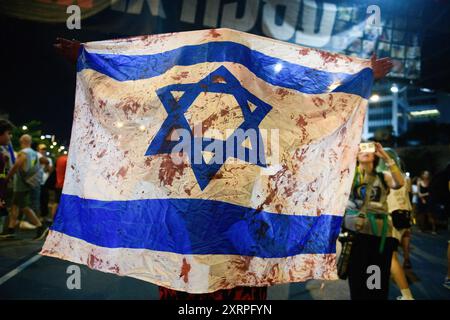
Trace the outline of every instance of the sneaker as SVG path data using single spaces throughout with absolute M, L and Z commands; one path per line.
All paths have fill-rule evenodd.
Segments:
M 447 287 L 445 288 L 450 289 L 450 278 L 446 278 L 444 284 L 443 282 L 444 287 Z
M 1 234 L 0 235 L 0 239 L 14 239 L 16 237 L 15 233 L 15 229 L 11 228 L 8 228 L 6 231 Z
M 38 227 L 26 221 L 20 221 L 19 228 L 23 230 L 34 230 Z
M 416 300 L 413 298 L 408 298 L 403 296 L 399 296 L 395 299 L 398 300 Z
M 43 226 L 38 227 L 37 230 L 36 237 L 32 240 L 44 240 L 47 235 L 49 231 L 49 228 L 43 225 Z

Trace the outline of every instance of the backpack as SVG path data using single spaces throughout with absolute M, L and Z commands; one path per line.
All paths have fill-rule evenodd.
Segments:
M 36 161 L 34 165 L 27 172 L 19 171 L 25 183 L 32 189 L 39 187 L 42 181 L 42 172 L 38 159 L 37 154 L 36 156 Z

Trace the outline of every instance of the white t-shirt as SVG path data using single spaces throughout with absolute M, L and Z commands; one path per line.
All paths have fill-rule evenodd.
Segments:
M 418 202 L 418 193 L 419 189 L 417 185 L 415 184 L 413 184 L 412 187 L 412 194 L 413 192 L 412 202 L 413 204 L 417 204 Z
M 49 176 L 49 172 L 45 172 L 44 170 L 45 166 L 44 164 L 41 164 L 41 168 L 43 173 L 43 178 L 41 184 L 42 185 L 44 185 L 47 180 Z M 49 165 L 52 166 L 53 166 L 52 159 L 47 157 L 48 162 L 49 160 Z M 38 158 L 39 161 L 43 156 L 41 153 L 37 152 Z
M 401 210 L 412 211 L 412 207 L 409 198 L 408 186 L 406 183 L 404 186 L 399 189 L 391 189 L 389 194 L 387 198 L 388 208 L 389 212 L 391 213 L 397 210 Z

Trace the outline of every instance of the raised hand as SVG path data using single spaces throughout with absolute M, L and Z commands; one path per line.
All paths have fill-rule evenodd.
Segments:
M 378 59 L 374 53 L 371 57 L 371 62 L 374 75 L 374 78 L 377 80 L 383 78 L 388 73 L 389 73 L 393 66 L 392 60 L 389 57 Z
M 57 53 L 64 57 L 65 58 L 70 62 L 74 64 L 76 64 L 80 47 L 81 47 L 81 43 L 78 41 L 74 40 L 70 40 L 58 37 L 57 39 L 56 37 L 56 43 L 53 45 Z

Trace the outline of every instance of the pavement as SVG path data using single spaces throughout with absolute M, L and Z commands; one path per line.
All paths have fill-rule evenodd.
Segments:
M 158 299 L 158 291 L 155 285 L 134 278 L 124 277 L 92 270 L 83 265 L 79 265 L 81 272 L 81 289 L 68 289 L 67 282 L 70 275 L 66 271 L 73 263 L 53 258 L 40 256 L 38 253 L 44 241 L 32 241 L 35 231 L 20 231 L 16 240 L 0 240 L 0 300 L 19 299 L 38 299 L 51 300 L 55 299 L 74 300 L 120 299 L 125 300 L 151 300 Z M 440 230 L 438 236 L 413 230 L 413 236 L 411 246 L 411 262 L 414 268 L 407 272 L 411 290 L 415 298 L 419 300 L 450 300 L 450 290 L 442 286 L 447 270 L 447 244 L 450 234 L 448 230 Z M 311 280 L 303 283 L 294 283 L 270 287 L 268 293 L 268 300 L 346 300 L 350 298 L 347 280 L 330 281 Z M 400 295 L 400 291 L 391 280 L 390 299 L 394 300 Z

